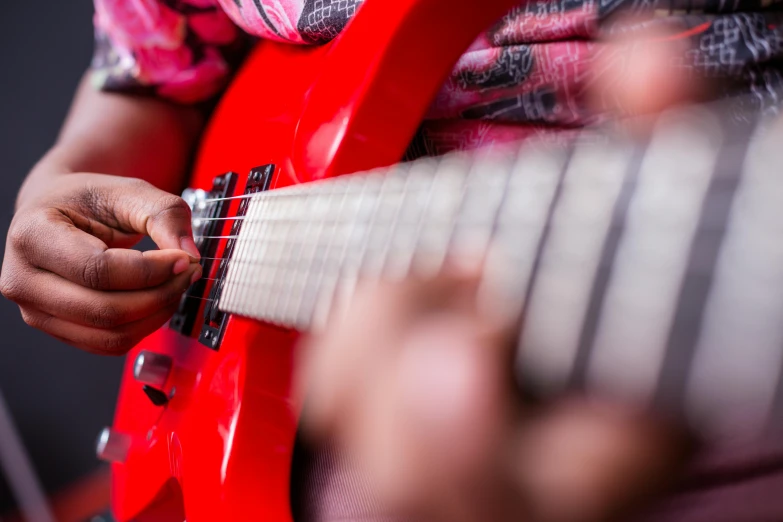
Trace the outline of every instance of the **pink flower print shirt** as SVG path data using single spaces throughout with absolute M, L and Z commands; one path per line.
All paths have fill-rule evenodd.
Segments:
M 589 86 L 589 67 L 596 53 L 612 51 L 594 40 L 615 30 L 611 15 L 627 9 L 646 20 L 638 25 L 665 24 L 692 44 L 675 63 L 684 70 L 707 77 L 732 80 L 726 84 L 756 93 L 770 92 L 783 83 L 780 66 L 783 49 L 783 33 L 778 0 L 738 0 L 729 3 L 718 0 L 526 0 L 481 35 L 457 63 L 431 107 L 419 137 L 423 153 L 439 153 L 456 148 L 470 148 L 492 141 L 504 141 L 577 127 L 601 117 L 587 108 L 586 93 Z M 95 0 L 96 47 L 93 62 L 93 79 L 101 89 L 151 94 L 182 103 L 198 103 L 220 94 L 255 37 L 303 45 L 322 45 L 337 36 L 362 5 L 362 0 Z M 759 105 L 768 103 L 759 94 Z

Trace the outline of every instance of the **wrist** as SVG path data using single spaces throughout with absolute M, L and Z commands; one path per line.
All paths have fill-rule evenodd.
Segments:
M 59 150 L 60 146 L 55 145 L 33 167 L 23 182 L 16 199 L 15 207 L 17 210 L 31 201 L 36 199 L 46 191 L 50 190 L 52 183 L 56 181 L 59 177 L 76 172 L 64 159 L 64 154 Z

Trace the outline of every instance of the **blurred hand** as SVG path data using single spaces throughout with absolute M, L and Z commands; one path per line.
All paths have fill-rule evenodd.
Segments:
M 163 324 L 173 313 L 184 290 L 201 275 L 197 249 L 193 241 L 190 223 L 190 210 L 184 201 L 141 180 L 97 174 L 70 174 L 54 176 L 43 195 L 21 205 L 12 222 L 8 235 L 0 282 L 1 294 L 19 304 L 25 322 L 67 343 L 92 352 L 120 355 Z M 143 252 L 128 249 L 148 234 L 162 250 Z
M 362 468 L 387 510 L 430 520 L 466 521 L 505 520 L 586 522 L 604 520 L 624 511 L 661 487 L 680 466 L 684 448 L 678 436 L 649 418 L 620 407 L 575 398 L 538 408 L 522 405 L 515 390 L 512 372 L 513 329 L 482 314 L 476 305 L 477 274 L 361 288 L 347 310 L 334 320 L 324 334 L 308 340 L 300 383 L 306 392 L 304 431 L 317 440 L 335 440 Z
M 591 104 L 596 111 L 609 111 L 620 117 L 655 114 L 675 105 L 696 101 L 708 94 L 708 85 L 703 78 L 686 68 L 676 66 L 677 62 L 687 51 L 689 40 L 667 33 L 662 26 L 651 29 L 620 32 L 600 42 L 597 48 L 591 68 L 593 79 L 589 93 Z M 632 27 L 633 20 L 627 20 L 624 24 Z

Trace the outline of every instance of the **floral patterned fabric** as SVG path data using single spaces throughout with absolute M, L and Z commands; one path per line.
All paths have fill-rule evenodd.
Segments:
M 779 63 L 783 53 L 783 31 L 779 9 L 781 0 L 538 0 L 526 0 L 481 35 L 459 61 L 432 105 L 423 128 L 421 145 L 427 153 L 435 153 L 580 126 L 601 117 L 587 107 L 586 94 L 591 82 L 588 70 L 596 55 L 612 51 L 594 40 L 599 36 L 618 30 L 628 31 L 635 28 L 613 26 L 611 16 L 621 11 L 633 13 L 641 21 L 635 26 L 643 29 L 655 24 L 665 24 L 675 37 L 690 40 L 690 49 L 675 60 L 674 66 L 705 77 L 732 80 L 726 83 L 759 93 L 759 102 L 783 80 Z M 254 36 L 302 45 L 318 45 L 335 38 L 360 8 L 363 0 L 95 0 L 96 51 L 93 63 L 95 81 L 102 89 L 148 93 L 183 103 L 197 103 L 219 94 Z

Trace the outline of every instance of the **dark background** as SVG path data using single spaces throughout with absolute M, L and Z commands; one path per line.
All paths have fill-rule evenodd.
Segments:
M 0 298 L 0 387 L 44 486 L 48 492 L 54 492 L 100 466 L 94 455 L 95 438 L 102 427 L 111 423 L 123 359 L 104 357 L 82 353 L 26 326 L 14 304 Z M 92 50 L 92 0 L 5 1 L 0 9 L 0 170 L 2 182 L 0 193 L 0 225 L 3 249 L 17 189 L 26 173 L 54 141 L 78 81 L 89 63 Z M 0 471 L 0 515 L 13 506 L 11 495 Z

